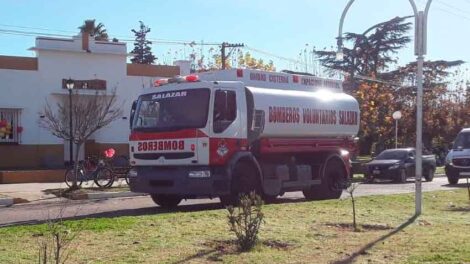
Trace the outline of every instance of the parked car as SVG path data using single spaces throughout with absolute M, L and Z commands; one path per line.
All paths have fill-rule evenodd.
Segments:
M 447 177 L 450 184 L 457 184 L 460 178 L 470 177 L 470 128 L 465 128 L 458 134 L 453 144 L 452 148 L 449 152 L 446 158 L 445 165 L 445 172 Z
M 390 179 L 396 182 L 402 183 L 406 182 L 407 178 L 415 176 L 415 152 L 414 148 L 402 148 L 398 149 L 390 149 L 382 152 L 371 161 L 365 164 L 364 172 L 366 180 L 366 182 L 373 182 L 373 180 L 377 178 L 384 179 Z M 422 157 L 423 175 L 426 181 L 432 181 L 434 177 L 434 173 L 436 168 L 436 160 L 434 155 L 423 155 Z

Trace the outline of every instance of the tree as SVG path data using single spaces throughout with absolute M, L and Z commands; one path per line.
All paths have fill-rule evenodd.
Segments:
M 96 40 L 101 41 L 108 41 L 109 37 L 107 31 L 103 23 L 98 23 L 98 25 L 95 25 L 95 19 L 87 19 L 89 20 L 85 20 L 83 25 L 79 27 L 81 33 L 89 32 L 92 37 Z
M 248 52 L 244 53 L 240 51 L 237 58 L 236 65 L 232 65 L 231 61 L 229 60 L 226 61 L 226 69 L 231 69 L 235 67 L 247 69 L 255 69 L 267 71 L 275 71 L 276 69 L 273 61 L 271 60 L 266 64 L 263 59 L 259 58 L 259 59 L 255 58 Z M 195 66 L 196 71 L 200 71 L 221 70 L 222 66 L 221 54 L 212 54 L 212 61 L 207 62 L 207 65 L 203 63 L 205 59 L 202 57 L 196 64 L 195 61 L 197 56 L 192 54 L 191 57 Z
M 267 63 L 266 63 L 261 59 L 257 59 L 253 57 L 252 56 L 249 52 L 243 53 L 241 51 L 238 57 L 238 68 L 256 69 L 268 71 L 273 71 L 277 70 L 275 69 L 273 61 L 271 60 Z
M 138 31 L 134 29 L 130 30 L 135 34 L 134 48 L 132 52 L 134 56 L 131 60 L 132 63 L 143 64 L 153 64 L 156 58 L 151 51 L 151 46 L 152 42 L 146 39 L 146 35 L 152 30 L 141 21 L 139 21 L 140 25 L 140 29 Z
M 357 85 L 354 85 L 354 76 L 358 75 L 376 78 L 380 78 L 380 73 L 388 69 L 390 65 L 397 62 L 396 53 L 410 42 L 410 37 L 405 35 L 411 28 L 411 22 L 405 22 L 409 17 L 397 17 L 390 20 L 375 25 L 369 28 L 361 34 L 353 33 L 345 33 L 344 41 L 354 43 L 352 48 L 343 47 L 344 59 L 341 61 L 336 60 L 336 51 L 316 51 L 315 53 L 320 59 L 320 63 L 332 72 L 339 70 L 347 74 L 348 78 L 346 81 L 345 90 L 352 93 L 356 90 Z
M 40 126 L 50 131 L 54 136 L 68 141 L 72 140 L 75 145 L 74 162 L 75 177 L 71 189 L 78 189 L 77 182 L 78 158 L 80 149 L 89 137 L 94 133 L 122 116 L 122 111 L 121 106 L 117 106 L 116 88 L 109 94 L 96 92 L 95 96 L 88 96 L 80 95 L 76 90 L 72 96 L 72 133 L 70 133 L 69 119 L 70 115 L 68 99 L 58 101 L 55 108 L 47 100 L 43 110 L 44 118 L 40 120 Z
M 353 44 L 351 48 L 345 47 L 343 50 L 345 57 L 343 61 L 336 61 L 336 51 L 315 51 L 321 62 L 332 73 L 339 70 L 345 73 L 344 91 L 358 98 L 361 112 L 361 124 L 359 134 L 361 141 L 361 153 L 369 154 L 373 143 L 377 145 L 377 152 L 393 145 L 393 120 L 391 116 L 395 110 L 401 110 L 403 114 L 399 128 L 399 135 L 409 135 L 400 141 L 410 145 L 414 143 L 416 108 L 415 110 L 416 90 L 416 62 L 391 70 L 397 62 L 396 53 L 410 42 L 410 38 L 406 35 L 411 28 L 411 23 L 406 21 L 409 17 L 397 17 L 388 21 L 372 26 L 361 34 L 353 33 L 346 33 L 344 40 Z M 449 87 L 449 78 L 453 76 L 450 70 L 462 64 L 462 61 L 452 61 L 439 60 L 424 62 L 424 124 L 423 143 L 429 148 L 437 142 L 443 142 L 449 134 L 453 137 L 455 133 L 448 133 L 455 129 L 458 119 L 460 125 L 468 122 L 462 114 L 468 112 L 464 110 L 464 92 L 459 96 L 448 97 L 456 91 Z M 445 112 L 440 109 L 459 109 L 454 111 Z M 464 88 L 461 82 L 459 90 Z

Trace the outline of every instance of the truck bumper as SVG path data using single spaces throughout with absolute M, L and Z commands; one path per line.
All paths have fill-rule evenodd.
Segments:
M 463 172 L 466 173 L 470 173 L 470 167 L 468 168 L 456 167 L 452 165 L 448 164 L 446 165 L 445 166 L 445 172 L 447 176 L 450 176 L 454 178 L 465 178 L 468 176 L 460 174 Z
M 185 167 L 158 167 L 151 166 L 147 167 L 134 167 L 133 169 L 137 171 L 137 177 L 130 178 L 130 191 L 153 194 L 173 194 L 182 196 L 184 198 L 206 197 L 223 195 L 230 193 L 230 180 L 224 168 L 213 168 L 205 166 Z M 193 171 L 210 171 L 210 177 L 204 178 L 192 178 L 188 175 Z

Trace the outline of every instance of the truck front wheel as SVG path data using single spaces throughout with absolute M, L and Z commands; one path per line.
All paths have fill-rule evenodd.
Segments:
M 237 203 L 240 195 L 247 194 L 254 192 L 260 195 L 260 186 L 257 174 L 255 170 L 254 166 L 247 162 L 241 162 L 237 163 L 233 171 L 232 178 L 231 194 L 222 196 L 219 197 L 223 205 L 233 205 Z
M 176 195 L 156 194 L 151 194 L 151 197 L 154 202 L 161 207 L 165 209 L 171 209 L 177 207 L 177 205 L 181 202 L 182 198 Z
M 337 158 L 331 158 L 326 164 L 325 170 L 322 176 L 321 183 L 322 184 L 313 186 L 308 189 L 303 191 L 304 196 L 308 200 L 314 200 L 337 199 L 341 197 L 342 190 L 345 185 L 347 176 L 345 171 L 343 162 Z

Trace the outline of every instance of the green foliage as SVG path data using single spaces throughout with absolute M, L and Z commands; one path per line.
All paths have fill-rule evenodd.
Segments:
M 372 26 L 361 34 L 355 33 L 346 33 L 344 37 L 346 44 L 351 43 L 352 48 L 343 47 L 344 60 L 336 61 L 335 51 L 317 51 L 316 53 L 322 64 L 333 72 L 339 70 L 346 74 L 344 90 L 358 99 L 361 112 L 360 138 L 361 154 L 369 154 L 374 142 L 376 145 L 377 153 L 394 145 L 394 121 L 391 114 L 398 109 L 403 113 L 398 128 L 399 146 L 413 146 L 415 142 L 416 126 L 416 79 L 417 63 L 413 62 L 401 67 L 396 67 L 397 60 L 396 53 L 412 41 L 408 35 L 411 28 L 411 23 L 407 21 L 410 17 L 397 17 L 388 21 Z M 423 135 L 423 143 L 427 149 L 438 146 L 442 147 L 447 145 L 462 128 L 470 125 L 470 83 L 459 80 L 454 83 L 448 81 L 459 73 L 453 69 L 462 65 L 463 61 L 459 60 L 453 61 L 437 60 L 424 62 Z
M 85 20 L 83 25 L 79 27 L 80 31 L 80 32 L 84 33 L 85 32 L 89 32 L 92 37 L 96 40 L 101 41 L 108 41 L 109 37 L 106 29 L 103 23 L 98 23 L 98 25 L 95 25 L 96 20 L 94 19 L 87 19 L 89 20 Z
M 254 247 L 258 239 L 258 235 L 261 224 L 263 221 L 264 215 L 262 211 L 262 207 L 263 203 L 261 197 L 252 192 L 248 195 L 241 195 L 239 205 L 236 207 L 231 206 L 227 207 L 228 213 L 228 220 L 231 231 L 235 233 L 240 251 L 249 251 Z
M 152 30 L 141 21 L 139 21 L 140 25 L 139 30 L 132 29 L 131 31 L 135 34 L 134 48 L 131 53 L 135 55 L 131 60 L 132 63 L 143 64 L 152 64 L 157 58 L 152 54 L 151 47 L 152 42 L 146 39 L 146 35 Z

